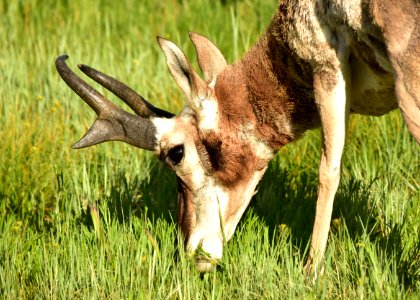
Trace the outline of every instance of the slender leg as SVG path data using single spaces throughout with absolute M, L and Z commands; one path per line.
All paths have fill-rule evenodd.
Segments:
M 343 73 L 340 68 L 334 73 L 322 73 L 314 76 L 314 81 L 315 95 L 322 123 L 323 147 L 319 170 L 319 176 L 318 195 L 316 208 L 316 212 L 308 261 L 306 267 L 309 272 L 312 269 L 316 278 L 319 272 L 322 260 L 326 247 L 328 236 L 334 199 L 338 186 L 340 178 L 341 157 L 345 141 L 346 130 L 348 115 L 348 106 L 346 102 L 346 84 Z

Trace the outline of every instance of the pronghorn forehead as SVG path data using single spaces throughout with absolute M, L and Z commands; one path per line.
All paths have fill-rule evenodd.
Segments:
M 157 142 L 157 145 L 155 151 L 159 157 L 161 151 L 168 149 L 175 146 L 184 144 L 188 142 L 194 143 L 193 141 L 197 138 L 196 121 L 195 117 L 191 114 L 185 113 L 173 118 L 150 118 L 156 129 L 156 133 L 155 137 Z
M 171 119 L 159 118 L 153 118 L 152 121 L 156 128 L 156 136 L 157 144 L 155 152 L 159 159 L 166 162 L 175 172 L 183 184 L 187 187 L 186 192 L 197 191 L 207 184 L 205 182 L 209 175 L 208 170 L 205 169 L 205 165 L 200 159 L 198 152 L 199 136 L 197 130 L 197 122 L 194 115 L 185 111 L 180 115 Z M 182 146 L 183 150 L 183 154 L 180 162 L 175 164 L 167 159 L 171 151 L 178 146 Z

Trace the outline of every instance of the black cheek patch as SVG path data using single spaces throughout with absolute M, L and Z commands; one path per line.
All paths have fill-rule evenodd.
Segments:
M 208 154 L 208 156 L 211 166 L 214 171 L 218 171 L 222 169 L 224 165 L 222 154 L 222 141 L 219 139 L 209 139 L 203 141 L 203 144 Z

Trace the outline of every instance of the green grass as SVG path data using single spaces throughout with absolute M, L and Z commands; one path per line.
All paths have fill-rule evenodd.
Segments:
M 420 150 L 407 130 L 398 111 L 379 118 L 351 116 L 348 141 L 343 159 L 343 175 L 333 214 L 332 228 L 327 251 L 325 275 L 313 284 L 304 277 L 303 266 L 314 216 L 320 143 L 320 131 L 309 132 L 299 141 L 283 148 L 272 162 L 250 207 L 225 251 L 225 255 L 217 271 L 200 277 L 184 252 L 176 228 L 176 181 L 173 175 L 150 154 L 121 143 L 109 143 L 77 151 L 70 147 L 94 121 L 94 113 L 62 82 L 54 68 L 54 60 L 60 54 L 70 54 L 68 62 L 74 69 L 77 63 L 86 63 L 124 81 L 162 108 L 179 113 L 184 103 L 181 93 L 170 76 L 155 40 L 156 35 L 169 38 L 182 47 L 193 61 L 195 55 L 187 33 L 191 30 L 208 36 L 217 44 L 230 62 L 240 57 L 256 40 L 272 16 L 277 0 L 243 1 L 67 1 L 1 1 L 0 7 L 0 299 L 136 298 L 170 299 L 341 298 L 417 299 L 420 294 Z M 117 104 L 122 103 L 107 93 Z

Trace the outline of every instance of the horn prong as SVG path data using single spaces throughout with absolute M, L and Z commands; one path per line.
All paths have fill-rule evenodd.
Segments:
M 131 114 L 125 111 L 110 101 L 80 78 L 68 67 L 65 61 L 69 55 L 61 55 L 56 60 L 56 67 L 59 74 L 69 87 L 74 91 L 95 111 L 98 116 L 96 121 L 81 140 L 72 147 L 75 148 L 83 148 L 107 141 L 111 141 L 115 140 L 122 141 L 143 149 L 150 150 L 154 150 L 156 143 L 156 129 L 152 121 L 143 117 Z

